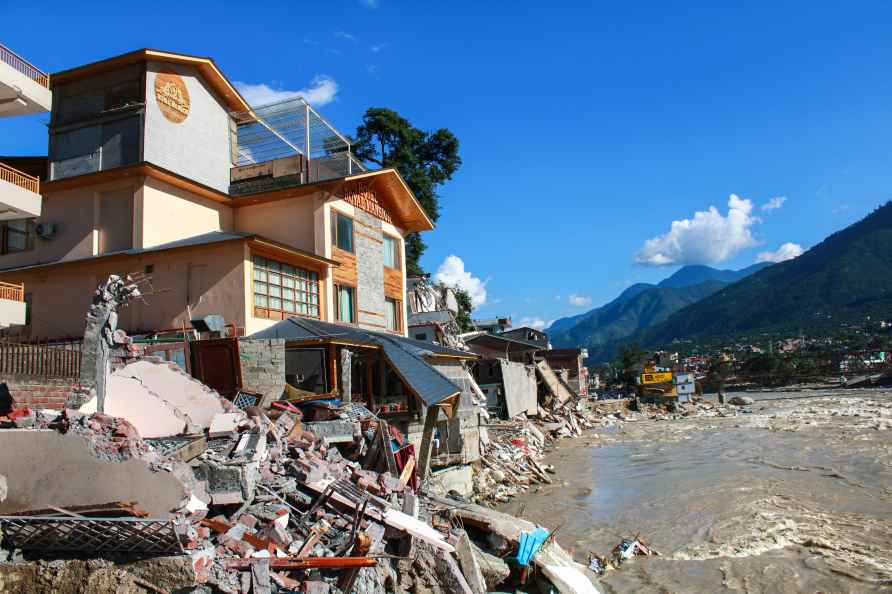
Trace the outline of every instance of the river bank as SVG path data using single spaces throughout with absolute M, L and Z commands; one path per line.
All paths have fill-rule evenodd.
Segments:
M 605 592 L 882 592 L 892 589 L 892 392 L 881 390 L 748 394 L 757 400 L 737 415 L 675 417 L 636 415 L 615 425 L 591 431 L 576 440 L 564 440 L 543 461 L 556 467 L 553 484 L 536 486 L 500 509 L 553 528 L 560 527 L 560 541 L 583 563 L 591 550 L 605 556 L 623 538 L 640 533 L 662 556 L 637 558 L 600 578 Z

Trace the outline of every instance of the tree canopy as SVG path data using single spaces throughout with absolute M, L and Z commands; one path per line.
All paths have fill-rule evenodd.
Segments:
M 406 119 L 393 110 L 386 108 L 368 108 L 356 132 L 353 148 L 354 153 L 359 159 L 383 167 L 393 167 L 400 173 L 432 221 L 437 222 L 440 210 L 437 188 L 449 180 L 461 164 L 458 139 L 448 129 L 442 128 L 429 132 L 416 128 Z M 421 274 L 419 259 L 427 247 L 418 233 L 411 233 L 406 238 L 406 262 L 408 275 Z

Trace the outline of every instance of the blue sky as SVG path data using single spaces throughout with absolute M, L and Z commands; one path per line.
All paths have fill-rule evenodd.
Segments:
M 447 127 L 459 137 L 464 165 L 442 192 L 442 215 L 437 230 L 428 234 L 424 265 L 433 273 L 445 262 L 451 278 L 463 278 L 484 302 L 477 313 L 547 321 L 605 303 L 631 282 L 655 282 L 674 272 L 680 262 L 699 262 L 739 269 L 790 242 L 806 249 L 892 197 L 892 5 L 885 3 L 637 3 L 633 8 L 611 3 L 434 3 L 334 0 L 326 2 L 183 3 L 154 6 L 128 3 L 0 3 L 0 22 L 7 23 L 1 41 L 50 73 L 145 46 L 213 57 L 229 78 L 262 91 L 309 92 L 323 114 L 345 132 L 353 132 L 367 106 L 390 106 L 421 128 Z M 0 154 L 46 154 L 46 116 L 0 122 Z

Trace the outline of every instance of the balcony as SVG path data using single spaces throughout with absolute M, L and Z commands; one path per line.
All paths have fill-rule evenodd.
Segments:
M 312 183 L 361 173 L 366 170 L 352 154 L 350 141 L 301 98 L 296 98 L 254 108 L 248 111 L 232 114 L 237 126 L 236 142 L 237 166 L 232 169 L 230 193 L 234 195 L 272 190 L 279 186 Z
M 51 111 L 51 92 L 49 88 L 49 75 L 41 71 L 0 43 L 0 117 L 9 116 L 16 116 Z
M 0 162 L 0 220 L 12 220 L 37 217 L 41 212 L 41 199 L 39 185 L 39 179 L 17 170 Z
M 24 286 L 20 284 L 15 284 L 0 282 L 0 328 L 15 325 L 24 325 L 26 322 L 26 304 L 24 298 Z

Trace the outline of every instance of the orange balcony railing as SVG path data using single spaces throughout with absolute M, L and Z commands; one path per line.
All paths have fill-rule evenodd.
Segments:
M 0 60 L 33 80 L 44 87 L 49 88 L 49 75 L 43 72 L 18 55 L 8 48 L 0 44 Z
M 21 302 L 24 301 L 24 284 L 17 284 L 2 282 L 0 282 L 0 299 L 4 299 Z
M 39 193 L 39 179 L 17 170 L 0 162 L 0 180 L 8 182 L 35 193 Z

